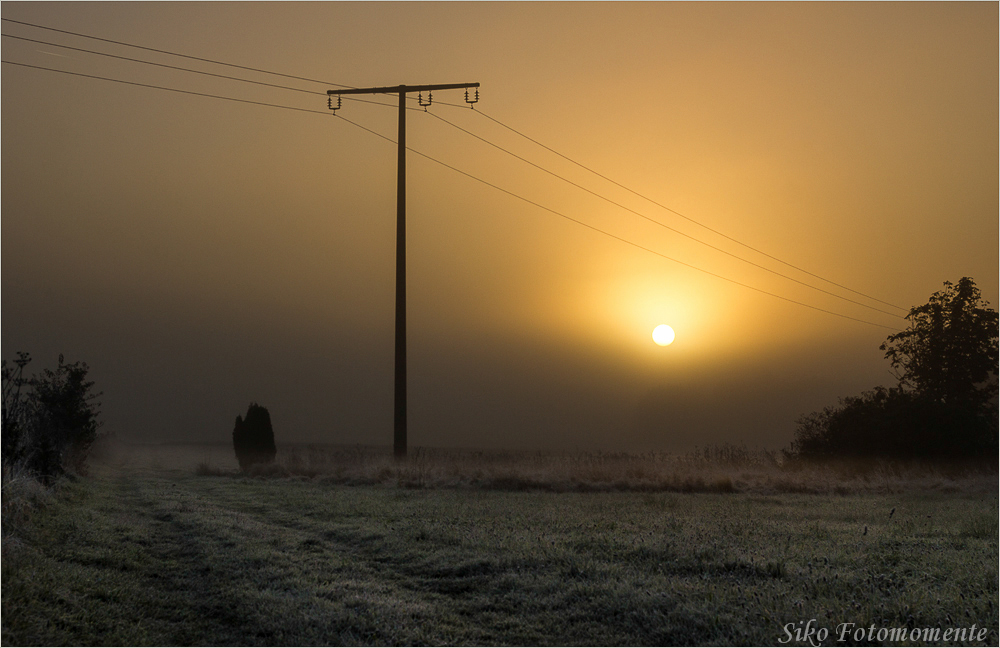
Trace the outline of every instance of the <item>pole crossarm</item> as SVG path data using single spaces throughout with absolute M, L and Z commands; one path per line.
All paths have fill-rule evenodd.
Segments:
M 333 90 L 327 90 L 327 95 L 364 94 L 395 94 L 422 91 L 432 91 L 453 89 L 474 88 L 480 87 L 480 83 L 461 83 L 457 84 L 404 85 L 385 87 L 358 88 Z

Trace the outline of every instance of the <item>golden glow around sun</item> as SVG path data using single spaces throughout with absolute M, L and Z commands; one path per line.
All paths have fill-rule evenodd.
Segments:
M 653 329 L 652 338 L 657 345 L 666 346 L 672 343 L 675 338 L 675 334 L 672 328 L 664 323 Z

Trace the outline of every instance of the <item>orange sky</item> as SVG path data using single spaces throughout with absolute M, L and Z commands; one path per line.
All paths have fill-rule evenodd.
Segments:
M 480 82 L 478 112 L 462 108 L 462 91 L 435 93 L 431 114 L 408 113 L 408 146 L 512 193 L 681 263 L 633 247 L 410 153 L 408 159 L 410 444 L 666 450 L 725 440 L 778 447 L 790 441 L 798 416 L 892 379 L 877 346 L 906 321 L 794 283 L 645 220 L 633 212 L 782 274 L 893 313 L 900 312 L 782 265 L 623 190 L 520 137 L 489 117 L 716 231 L 810 272 L 898 306 L 918 306 L 946 281 L 972 276 L 995 308 L 998 295 L 998 11 L 996 3 L 701 4 L 645 3 L 3 3 L 3 60 L 310 110 L 326 110 L 325 90 L 339 86 Z M 35 370 L 54 365 L 58 353 L 88 362 L 103 396 L 107 428 L 129 439 L 224 441 L 251 399 L 269 407 L 281 440 L 390 444 L 396 147 L 344 120 L 396 139 L 396 109 L 346 101 L 339 117 L 240 103 L 7 65 L 2 65 L 3 167 L 2 257 L 3 357 L 30 350 Z M 309 94 L 161 68 L 10 38 L 18 36 L 317 92 Z M 17 24 L 10 19 L 325 82 L 316 83 L 214 65 Z M 595 197 L 435 119 L 434 114 L 622 206 Z M 654 346 L 649 333 L 660 322 L 673 325 L 678 337 L 670 347 Z M 740 286 L 707 273 L 875 325 L 844 319 Z

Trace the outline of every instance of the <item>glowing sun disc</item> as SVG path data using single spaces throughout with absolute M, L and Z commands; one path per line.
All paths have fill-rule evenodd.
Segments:
M 652 335 L 653 340 L 657 345 L 666 346 L 672 343 L 675 338 L 675 334 L 672 328 L 665 323 L 654 328 Z

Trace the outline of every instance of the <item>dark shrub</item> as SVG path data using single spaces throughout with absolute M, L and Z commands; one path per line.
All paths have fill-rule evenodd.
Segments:
M 879 387 L 860 396 L 841 399 L 839 407 L 830 407 L 798 419 L 799 427 L 787 457 L 813 459 L 840 457 L 910 459 L 995 459 L 998 451 L 998 328 L 998 313 L 987 306 L 972 278 L 963 277 L 957 285 L 945 281 L 945 290 L 934 293 L 926 305 L 910 308 L 908 329 L 888 337 L 881 347 L 900 381 L 898 388 Z
M 237 415 L 233 435 L 234 449 L 242 471 L 247 472 L 254 464 L 265 464 L 273 462 L 276 454 L 273 431 L 269 413 L 266 408 L 255 403 L 251 403 L 244 419 Z
M 15 370 L 3 362 L 3 459 L 5 463 L 18 464 L 35 473 L 48 482 L 69 469 L 82 474 L 86 457 L 97 435 L 100 425 L 97 398 L 101 395 L 92 392 L 93 382 L 87 380 L 88 366 L 83 362 L 66 363 L 63 356 L 59 356 L 56 370 L 45 369 L 40 375 L 29 378 L 23 377 L 23 367 L 30 362 L 30 355 L 19 352 Z
M 946 403 L 898 388 L 879 387 L 858 397 L 843 398 L 839 408 L 829 407 L 801 418 L 792 449 L 793 456 L 808 459 L 843 457 L 878 457 L 904 459 L 970 458 L 997 455 L 997 418 L 953 403 Z
M 4 464 L 16 464 L 25 465 L 31 453 L 30 442 L 30 432 L 32 425 L 32 403 L 28 386 L 29 380 L 24 377 L 23 370 L 30 361 L 30 355 L 20 351 L 15 362 L 16 369 L 4 359 L 2 363 L 2 455 Z

